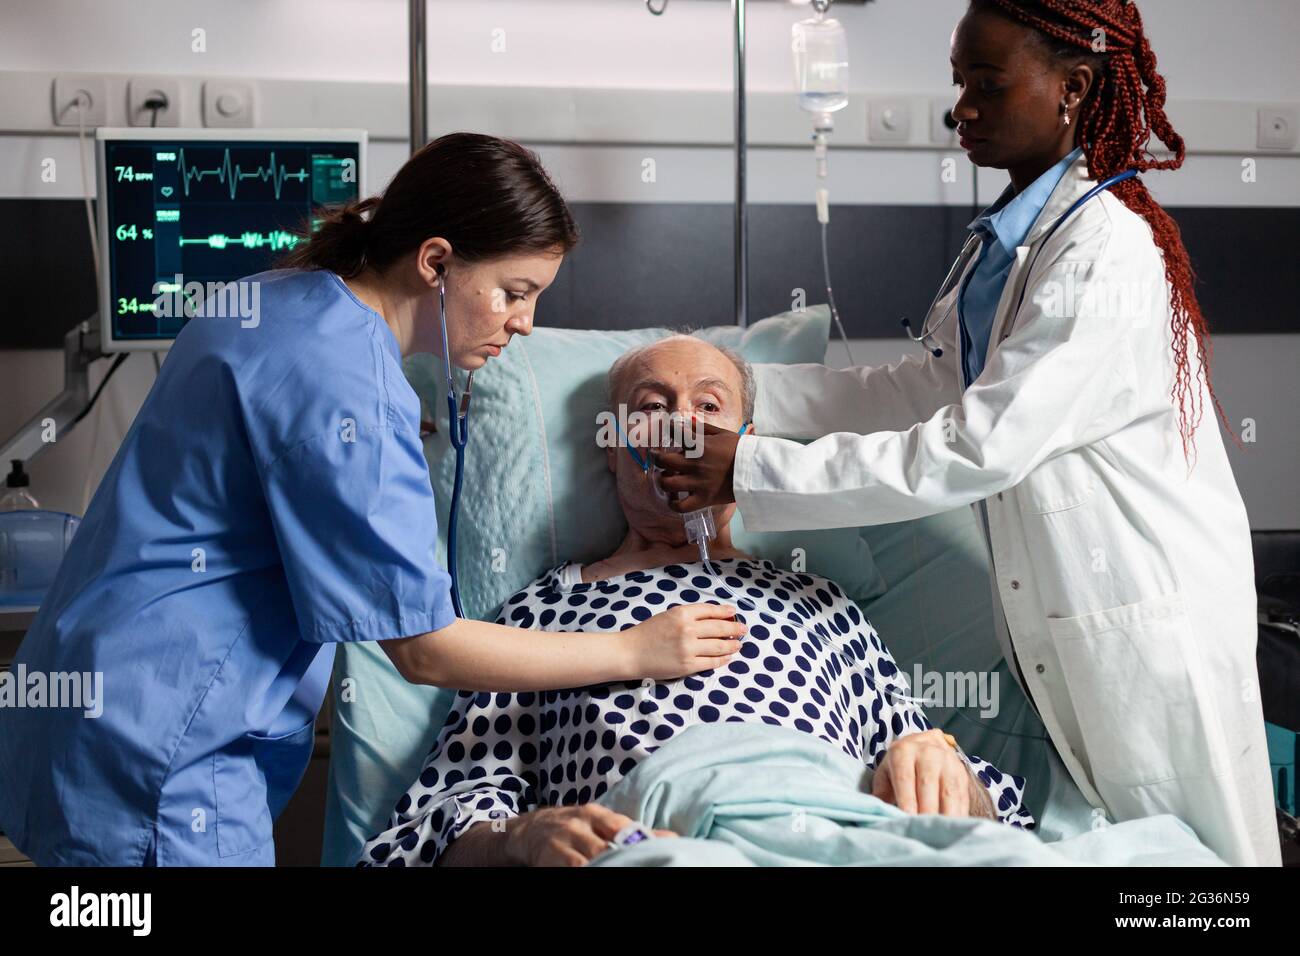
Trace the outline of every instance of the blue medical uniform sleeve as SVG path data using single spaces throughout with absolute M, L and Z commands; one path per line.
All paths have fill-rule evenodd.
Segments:
M 455 619 L 450 597 L 450 578 L 436 561 L 437 521 L 434 498 L 417 431 L 402 420 L 365 426 L 346 419 L 336 428 L 293 446 L 263 470 L 263 485 L 302 639 L 318 642 L 380 640 L 414 635 L 443 628 Z

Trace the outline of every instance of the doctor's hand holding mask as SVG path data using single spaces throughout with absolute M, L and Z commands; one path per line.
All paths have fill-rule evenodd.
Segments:
M 1007 171 L 1011 185 L 970 225 L 966 248 L 921 324 L 918 350 L 892 365 L 835 370 L 818 365 L 758 366 L 757 437 L 706 432 L 703 455 L 660 454 L 664 487 L 688 496 L 672 506 L 680 511 L 735 501 L 750 532 L 893 523 L 969 506 L 989 548 L 997 637 L 1011 670 L 1039 713 L 1057 753 L 1088 801 L 1117 821 L 1172 812 L 1228 863 L 1276 865 L 1281 859 L 1255 660 L 1256 613 L 1249 523 L 1213 414 L 1219 406 L 1209 379 L 1210 339 L 1178 228 L 1135 174 L 1182 167 L 1185 145 L 1163 112 L 1167 92 L 1136 3 L 1123 0 L 972 0 L 950 39 L 958 137 L 972 164 Z M 1170 158 L 1148 149 L 1153 130 Z
M 733 488 L 734 462 L 737 446 L 742 437 L 736 432 L 702 421 L 697 424 L 702 441 L 693 447 L 659 451 L 654 456 L 655 462 L 664 471 L 658 483 L 670 495 L 669 506 L 675 511 L 685 514 L 707 506 L 717 506 L 735 502 Z

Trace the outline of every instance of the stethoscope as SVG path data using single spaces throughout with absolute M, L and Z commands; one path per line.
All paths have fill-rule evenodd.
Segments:
M 468 438 L 468 416 L 474 371 L 469 372 L 464 392 L 458 398 L 452 368 L 447 330 L 445 297 L 446 267 L 440 263 L 435 267 L 439 277 L 439 310 L 447 389 L 447 401 L 449 416 L 449 437 L 456 455 L 456 460 L 447 534 L 447 550 L 448 570 L 451 581 L 451 598 L 456 617 L 465 617 L 459 593 L 457 567 L 457 543 L 458 514 L 463 482 L 465 458 Z
M 955 308 L 959 297 L 955 296 L 937 323 L 930 327 L 930 319 L 939 302 L 953 291 L 958 280 L 978 251 L 982 241 L 978 233 L 971 233 L 928 309 L 919 335 L 913 334 L 910 323 L 905 317 L 901 322 L 911 340 L 923 346 L 937 358 L 942 356 L 943 350 L 937 346 L 926 345 L 926 339 L 934 341 L 935 335 L 947 320 Z M 1136 170 L 1131 169 L 1104 180 L 1079 199 L 1057 220 L 1039 243 L 1034 256 L 1024 274 L 1028 277 L 1038 257 L 1054 233 L 1080 208 L 1100 193 L 1123 181 L 1133 178 L 1138 175 Z M 1015 316 L 1020 310 L 1028 285 L 1026 280 L 1011 316 Z

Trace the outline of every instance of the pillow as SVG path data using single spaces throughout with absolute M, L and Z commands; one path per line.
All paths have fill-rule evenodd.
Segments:
M 610 364 L 627 349 L 669 335 L 665 328 L 613 332 L 541 328 L 519 339 L 475 376 L 458 541 L 460 591 L 467 615 L 487 619 L 507 597 L 562 560 L 592 561 L 613 551 L 626 530 L 606 461 L 594 444 L 597 413 L 606 408 L 605 377 Z M 414 778 L 452 703 L 453 691 L 405 683 L 376 643 L 340 645 L 333 680 L 334 713 L 324 855 L 325 864 L 351 864 L 365 839 L 382 829 L 394 803 Z M 745 533 L 737 518 L 732 530 L 735 546 L 787 568 L 798 559 L 806 570 L 834 579 L 859 600 L 883 592 L 884 584 L 857 529 L 768 534 Z M 754 363 L 823 362 L 829 330 L 829 310 L 820 306 L 763 319 L 746 328 L 715 326 L 692 334 L 730 348 Z M 425 444 L 439 515 L 439 559 L 445 562 L 445 536 L 455 460 L 447 436 L 446 388 L 440 358 L 420 355 L 405 362 L 407 376 L 439 429 Z

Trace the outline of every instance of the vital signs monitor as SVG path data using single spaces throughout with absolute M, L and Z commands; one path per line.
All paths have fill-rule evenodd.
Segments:
M 357 130 L 311 130 L 131 128 L 102 128 L 97 131 L 98 215 L 101 256 L 100 299 L 103 352 L 166 349 L 186 320 L 186 309 L 170 307 L 173 302 L 194 307 L 203 290 L 272 268 L 275 259 L 298 243 L 322 208 L 357 200 L 363 180 L 367 133 Z

